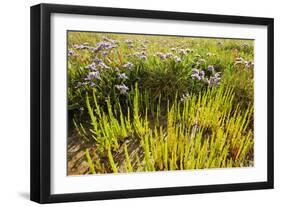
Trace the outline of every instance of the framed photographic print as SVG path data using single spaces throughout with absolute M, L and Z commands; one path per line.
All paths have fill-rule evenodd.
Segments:
M 269 18 L 234 16 L 125 9 L 46 4 L 31 6 L 31 200 L 41 203 L 61 202 L 155 196 L 248 190 L 273 188 L 273 19 Z

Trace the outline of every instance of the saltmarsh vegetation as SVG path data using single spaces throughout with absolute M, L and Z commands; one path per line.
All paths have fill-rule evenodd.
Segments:
M 68 32 L 68 99 L 69 135 L 75 134 L 81 143 L 91 147 L 85 149 L 85 159 L 89 165 L 86 173 L 111 173 L 201 169 L 212 168 L 245 167 L 253 166 L 254 133 L 253 118 L 254 109 L 253 96 L 253 42 L 248 40 L 236 40 L 178 37 L 131 35 L 81 32 Z

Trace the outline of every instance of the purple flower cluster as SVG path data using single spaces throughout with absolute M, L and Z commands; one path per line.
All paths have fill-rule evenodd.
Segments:
M 158 52 L 155 54 L 159 57 L 160 57 L 161 60 L 166 60 L 167 59 L 166 54 L 160 53 L 162 52 Z
M 87 49 L 91 48 L 89 45 L 89 43 L 84 43 L 80 44 L 74 44 L 73 47 L 78 50 Z
M 109 53 L 108 51 L 103 51 L 102 54 L 103 57 L 107 57 Z
M 97 56 L 93 59 L 93 63 L 97 64 L 101 69 L 109 69 L 110 67 L 106 65 L 103 61 L 104 60 L 99 59 Z
M 221 74 L 219 72 L 215 72 L 214 67 L 212 66 L 208 66 L 207 70 L 212 74 L 208 77 L 205 76 L 205 72 L 204 70 L 200 70 L 195 68 L 192 69 L 192 76 L 191 74 L 192 79 L 195 79 L 209 85 L 211 87 L 218 86 L 220 83 L 221 78 Z
M 207 80 L 207 84 L 208 83 L 210 87 L 218 86 L 220 83 L 221 78 L 220 73 L 215 73 L 214 75 L 209 78 L 209 80 Z
M 106 65 L 103 61 L 104 60 L 102 60 L 97 57 L 96 56 L 93 60 L 93 62 L 87 66 L 86 65 L 86 69 L 90 69 L 92 71 L 97 71 L 99 69 L 109 69 L 110 67 Z
M 249 68 L 253 68 L 254 67 L 254 63 L 251 61 L 246 61 L 244 62 L 246 67 Z
M 143 51 L 141 52 L 137 52 L 132 55 L 139 58 L 141 59 L 144 60 L 148 59 L 147 58 L 146 53 Z
M 99 65 L 100 68 L 103 69 L 108 69 L 111 68 L 104 63 L 105 62 L 100 62 Z
M 92 49 L 93 51 L 97 53 L 98 52 L 102 50 L 109 50 L 113 48 L 118 47 L 114 44 L 113 44 L 110 42 L 102 41 L 104 42 L 98 42 L 96 45 L 96 47 Z
M 157 56 L 162 60 L 166 60 L 172 57 L 174 55 L 171 53 L 166 53 L 166 54 L 159 52 L 157 52 L 156 55 Z
M 127 39 L 123 42 L 125 42 L 129 48 L 133 48 L 133 40 L 129 39 Z
M 132 69 L 134 65 L 130 62 L 128 62 L 122 66 L 124 67 L 124 68 L 128 70 L 131 70 Z
M 171 50 L 172 52 L 176 53 L 176 52 L 182 57 L 189 54 L 189 53 L 193 53 L 193 50 L 192 50 L 188 48 L 184 49 L 183 48 L 177 49 L 179 48 L 172 47 Z
M 119 90 L 120 94 L 125 95 L 128 93 L 126 92 L 130 89 L 124 84 L 120 84 L 122 85 L 115 85 L 115 87 Z
M 251 61 L 247 61 L 245 60 L 241 57 L 235 59 L 235 63 L 234 66 L 239 65 L 244 66 L 248 68 L 253 68 L 254 67 L 254 63 Z
M 85 79 L 86 80 L 91 80 L 89 81 L 96 80 L 100 80 L 101 79 L 100 76 L 100 72 L 98 71 L 92 71 L 91 73 L 90 71 Z
M 192 76 L 191 74 L 192 79 L 196 79 L 199 80 L 199 81 L 204 79 L 205 73 L 203 70 L 198 70 L 200 69 L 193 68 L 192 71 Z
M 213 73 L 215 71 L 213 66 L 211 65 L 209 65 L 207 69 L 208 71 Z
M 182 57 L 183 56 L 187 54 L 186 51 L 187 50 L 181 49 L 180 48 L 179 53 Z
M 176 56 L 174 56 L 174 60 L 176 63 L 180 63 L 182 61 L 180 57 Z
M 115 45 L 119 43 L 118 41 L 110 38 L 105 37 L 104 36 L 103 41 L 109 42 Z
M 122 79 L 128 79 L 128 78 L 125 73 L 121 73 L 120 75 L 119 73 L 119 78 Z
M 88 69 L 92 71 L 96 71 L 97 70 L 96 65 L 94 62 L 89 65 L 85 67 L 87 68 L 85 69 Z
M 80 56 L 72 50 L 68 50 L 68 56 L 69 56 L 75 57 Z

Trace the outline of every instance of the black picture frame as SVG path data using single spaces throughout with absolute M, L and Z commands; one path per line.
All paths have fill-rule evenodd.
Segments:
M 205 14 L 175 12 L 111 8 L 64 5 L 46 4 L 40 4 L 31 7 L 31 35 L 30 39 L 31 45 L 31 55 L 30 59 L 31 65 L 31 145 L 30 159 L 31 161 L 30 188 L 30 200 L 41 203 L 81 201 L 126 198 L 153 196 L 160 196 L 186 194 L 204 193 L 247 190 L 264 189 L 272 189 L 274 185 L 274 149 L 273 145 L 274 127 L 274 69 L 273 71 L 274 55 L 274 19 L 268 18 Z M 53 13 L 76 14 L 121 17 L 148 18 L 154 19 L 175 20 L 202 22 L 210 22 L 255 25 L 262 25 L 267 26 L 267 57 L 268 61 L 267 68 L 268 81 L 267 88 L 267 115 L 267 181 L 263 182 L 255 182 L 232 184 L 225 184 L 181 187 L 177 187 L 146 189 L 129 190 L 98 192 L 91 192 L 68 194 L 50 194 L 50 168 L 51 170 L 50 155 L 51 144 L 50 141 L 51 120 L 50 107 L 51 94 L 50 53 L 50 31 L 51 33 L 50 16 Z

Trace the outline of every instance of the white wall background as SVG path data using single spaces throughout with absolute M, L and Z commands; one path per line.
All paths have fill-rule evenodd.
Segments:
M 185 0 L 175 0 L 171 1 L 165 0 L 98 0 L 94 1 L 86 0 L 75 1 L 73 0 L 65 1 L 61 0 L 55 1 L 51 0 L 47 1 L 41 0 L 21 1 L 12 0 L 1 2 L 0 23 L 1 24 L 0 41 L 0 125 L 0 206 L 34 206 L 38 205 L 29 200 L 29 151 L 30 147 L 29 136 L 29 96 L 29 73 L 29 6 L 42 2 L 49 3 L 76 4 L 98 6 L 118 7 L 142 9 L 166 10 L 175 11 L 205 13 L 269 17 L 275 18 L 275 190 L 267 190 L 236 192 L 190 195 L 148 198 L 126 199 L 121 200 L 55 204 L 54 206 L 123 206 L 169 206 L 173 205 L 196 206 L 226 206 L 230 207 L 235 206 L 252 206 L 256 205 L 263 206 L 268 205 L 277 206 L 281 201 L 281 183 L 280 176 L 281 164 L 280 160 L 281 156 L 280 140 L 281 130 L 281 110 L 280 112 L 281 100 L 280 96 L 281 84 L 280 79 L 281 73 L 279 69 L 281 65 L 280 59 L 281 55 L 280 49 L 281 45 L 280 39 L 281 35 L 281 19 L 280 6 L 278 0 L 257 1 L 235 0 L 231 1 L 219 0 L 195 0 L 191 1 Z

